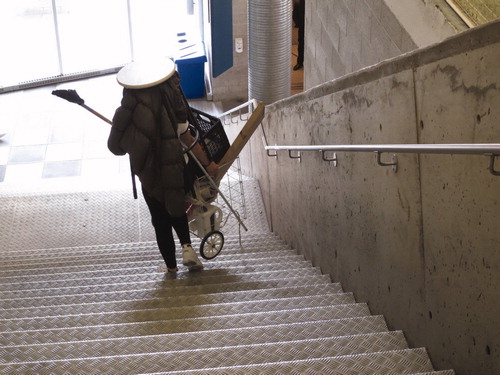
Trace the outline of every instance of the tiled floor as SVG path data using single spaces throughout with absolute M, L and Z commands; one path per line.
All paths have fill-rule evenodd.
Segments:
M 108 151 L 106 144 L 110 126 L 80 106 L 51 95 L 56 86 L 38 88 L 0 95 L 0 134 L 5 134 L 0 140 L 0 187 L 12 184 L 35 184 L 47 179 L 81 177 L 113 179 L 128 173 L 128 157 L 116 157 Z M 76 90 L 89 106 L 111 119 L 115 108 L 119 106 L 121 97 L 121 90 L 113 75 L 81 81 L 65 83 L 56 88 L 71 88 Z

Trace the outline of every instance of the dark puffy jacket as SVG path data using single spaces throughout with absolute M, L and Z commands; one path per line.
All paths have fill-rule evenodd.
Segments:
M 108 148 L 115 155 L 129 154 L 132 170 L 139 178 L 143 187 L 149 195 L 164 203 L 170 215 L 176 217 L 182 216 L 185 212 L 184 168 L 185 164 L 181 146 L 177 133 L 177 124 L 187 122 L 187 110 L 179 87 L 180 81 L 179 76 L 175 73 L 171 78 L 160 84 L 152 87 L 141 89 L 124 89 L 121 105 L 115 112 L 112 128 L 108 140 Z

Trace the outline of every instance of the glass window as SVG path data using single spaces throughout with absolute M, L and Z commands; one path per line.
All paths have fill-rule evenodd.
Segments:
M 102 69 L 122 65 L 130 60 L 130 42 L 128 20 L 127 2 L 123 0 L 84 0 L 57 0 L 57 19 L 59 27 L 59 31 L 63 74 L 68 74 L 85 71 Z
M 0 61 L 0 87 L 7 87 L 30 81 L 40 81 L 58 76 L 118 67 L 134 60 L 159 56 L 174 56 L 177 44 L 177 32 L 190 32 L 199 35 L 199 8 L 196 1 L 189 0 L 36 0 L 0 1 L 0 47 L 2 54 Z M 195 11 L 191 12 L 194 3 Z
M 0 47 L 2 57 L 0 61 L 0 87 L 14 85 L 20 82 L 31 80 L 42 77 L 58 76 L 59 72 L 56 37 L 52 9 L 51 0 L 17 0 L 15 1 L 2 1 L 0 7 Z

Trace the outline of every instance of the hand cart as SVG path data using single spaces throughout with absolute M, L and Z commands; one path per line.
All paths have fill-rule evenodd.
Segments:
M 197 177 L 193 182 L 193 188 L 186 200 L 188 205 L 187 214 L 191 233 L 201 239 L 199 252 L 203 258 L 209 260 L 215 258 L 220 252 L 224 244 L 224 237 L 220 230 L 223 222 L 223 212 L 220 207 L 213 204 L 218 195 L 222 198 L 229 209 L 243 228 L 247 230 L 240 217 L 220 190 L 218 185 L 206 172 L 194 155 L 189 151 L 190 157 L 196 164 L 188 163 Z M 198 134 L 198 141 L 211 161 L 219 163 L 229 149 L 230 145 L 220 119 L 190 107 L 189 121 L 195 127 Z

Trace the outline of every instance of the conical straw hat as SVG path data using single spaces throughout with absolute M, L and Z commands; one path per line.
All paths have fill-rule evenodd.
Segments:
M 150 87 L 157 85 L 165 81 L 173 75 L 175 71 L 175 65 L 173 61 L 167 58 L 144 61 L 134 61 L 124 66 L 118 73 L 116 78 L 119 84 L 127 88 L 134 89 L 138 89 Z

